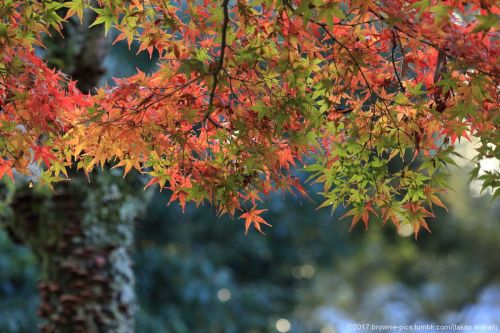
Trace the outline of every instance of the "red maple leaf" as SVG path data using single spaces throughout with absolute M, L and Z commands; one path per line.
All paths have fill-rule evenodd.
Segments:
M 45 146 L 35 146 L 34 148 L 33 146 L 34 154 L 34 160 L 37 161 L 43 160 L 43 161 L 48 168 L 50 168 L 52 160 L 56 159 L 55 155 L 51 152 L 49 147 Z

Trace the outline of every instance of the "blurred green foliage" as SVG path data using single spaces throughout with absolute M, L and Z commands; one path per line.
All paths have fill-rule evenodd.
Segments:
M 39 277 L 39 273 L 34 256 L 27 248 L 13 244 L 4 230 L 0 230 L 0 332 L 4 333 L 17 332 L 36 332 L 36 323 L 37 325 L 36 311 L 38 304 L 38 297 L 36 287 L 36 282 Z
M 138 332 L 271 332 L 276 320 L 290 315 L 299 301 L 296 289 L 305 282 L 294 277 L 291 271 L 308 263 L 317 263 L 346 246 L 348 234 L 331 229 L 330 216 L 322 213 L 316 215 L 311 204 L 305 204 L 302 208 L 297 200 L 290 199 L 283 201 L 279 198 L 274 201 L 268 219 L 276 222 L 272 229 L 267 230 L 267 237 L 253 232 L 245 236 L 243 230 L 243 222 L 217 218 L 211 208 L 191 209 L 183 216 L 176 207 L 166 209 L 167 195 L 157 195 L 150 205 L 148 217 L 138 225 L 138 251 L 136 255 L 137 289 L 141 307 L 138 323 Z
M 137 333 L 176 332 L 276 332 L 276 320 L 286 318 L 291 324 L 291 332 L 328 332 L 328 326 L 347 333 L 346 323 L 356 322 L 401 323 L 440 323 L 467 319 L 467 309 L 482 300 L 487 287 L 500 286 L 500 229 L 497 224 L 500 211 L 498 203 L 490 204 L 487 196 L 478 198 L 470 197 L 467 185 L 459 175 L 452 181 L 457 190 L 446 197 L 451 210 L 447 215 L 443 211 L 431 224 L 433 235 L 423 234 L 416 240 L 399 236 L 392 226 L 382 227 L 379 221 L 374 221 L 367 232 L 359 227 L 349 234 L 348 223 L 338 222 L 338 216 L 330 216 L 328 210 L 315 211 L 314 204 L 296 198 L 277 195 L 271 198 L 267 219 L 273 223 L 264 236 L 254 232 L 244 236 L 243 222 L 217 218 L 210 207 L 190 208 L 184 215 L 177 206 L 167 207 L 168 193 L 157 193 L 148 205 L 146 216 L 137 225 L 137 251 L 134 257 L 140 310 L 137 315 Z M 33 258 L 24 247 L 11 244 L 5 234 L 1 232 L 0 243 L 2 251 L 0 277 L 0 332 L 34 332 L 36 299 L 35 284 L 37 273 Z M 500 321 L 493 309 L 481 313 L 486 323 Z M 469 319 L 475 323 L 481 317 Z

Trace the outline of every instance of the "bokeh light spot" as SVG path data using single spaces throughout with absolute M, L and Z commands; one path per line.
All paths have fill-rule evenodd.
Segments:
M 275 325 L 277 330 L 282 333 L 284 333 L 289 332 L 291 328 L 291 323 L 286 319 L 282 318 L 278 320 L 277 320 Z
M 223 288 L 219 290 L 218 290 L 217 294 L 217 298 L 222 302 L 226 302 L 230 300 L 231 298 L 231 292 L 227 288 Z

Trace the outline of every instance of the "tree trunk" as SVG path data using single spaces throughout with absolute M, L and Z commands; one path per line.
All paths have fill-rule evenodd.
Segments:
M 141 204 L 137 199 L 122 192 L 111 175 L 101 174 L 92 178 L 92 184 L 83 184 L 81 178 L 56 186 L 57 195 L 32 190 L 27 187 L 17 190 L 11 205 L 15 214 L 9 226 L 14 234 L 33 250 L 40 261 L 42 269 L 42 281 L 38 284 L 42 299 L 38 314 L 46 321 L 41 328 L 43 332 L 72 333 L 114 332 L 121 333 L 133 332 L 134 312 L 135 308 L 134 281 L 130 251 L 133 244 L 134 218 Z

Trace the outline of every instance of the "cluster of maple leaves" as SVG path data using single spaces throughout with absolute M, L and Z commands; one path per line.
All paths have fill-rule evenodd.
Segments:
M 252 224 L 259 232 L 266 223 L 257 206 L 263 195 L 279 190 L 307 195 L 293 169 L 304 168 L 316 182 L 324 183 L 322 206 L 348 206 L 353 226 L 362 221 L 366 227 L 373 216 L 395 224 L 412 223 L 416 236 L 432 213 L 432 205 L 444 206 L 437 195 L 446 189 L 446 166 L 453 163 L 457 138 L 476 136 L 482 140 L 476 158 L 500 157 L 498 90 L 500 45 L 499 20 L 500 9 L 493 0 L 456 1 L 336 0 L 196 0 L 174 1 L 152 0 L 108 0 L 36 1 L 4 0 L 0 4 L 0 178 L 15 171 L 29 175 L 31 162 L 45 163 L 40 181 L 49 185 L 68 176 L 67 168 L 75 167 L 88 173 L 98 166 L 123 167 L 125 175 L 132 169 L 151 176 L 148 186 L 155 184 L 172 192 L 171 201 L 214 204 L 219 213 L 241 214 L 247 231 Z M 35 47 L 43 47 L 42 36 L 53 33 L 63 33 L 63 22 L 82 19 L 88 9 L 98 14 L 93 25 L 104 24 L 106 33 L 113 28 L 119 32 L 115 41 L 123 40 L 159 57 L 159 69 L 150 75 L 140 72 L 130 78 L 116 79 L 116 86 L 99 88 L 94 95 L 80 93 L 71 78 L 47 66 L 36 54 Z M 492 171 L 480 177 L 499 196 L 499 172 Z M 479 177 L 479 166 L 471 176 Z

